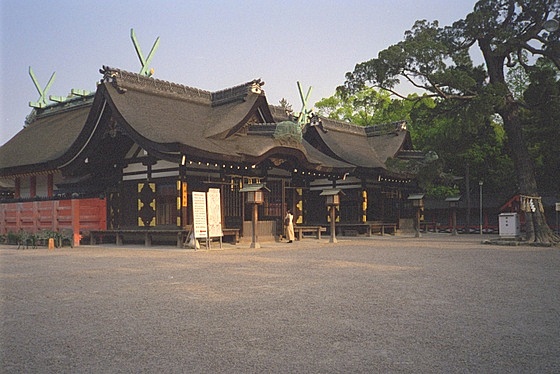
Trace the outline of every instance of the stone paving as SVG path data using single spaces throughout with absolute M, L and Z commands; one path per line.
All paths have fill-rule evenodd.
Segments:
M 18 250 L 14 247 L 0 246 L 0 372 L 5 373 L 345 373 L 560 373 L 560 248 L 482 245 L 480 235 L 427 234 L 420 238 L 392 236 L 365 238 L 340 238 L 337 244 L 311 239 L 293 243 L 262 243 L 262 249 L 250 249 L 248 244 L 224 245 L 223 250 L 180 250 L 172 247 L 114 246 L 82 246 L 78 248 Z

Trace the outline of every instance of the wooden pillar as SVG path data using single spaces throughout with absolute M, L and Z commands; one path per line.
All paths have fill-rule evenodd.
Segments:
M 53 219 L 52 227 L 53 231 L 58 231 L 59 223 L 59 219 L 58 214 L 59 212 L 60 200 L 55 200 L 53 201 L 52 210 L 52 221 Z
M 0 234 L 7 234 L 7 230 L 6 213 L 7 205 L 1 204 L 0 205 Z
M 72 199 L 71 202 L 72 227 L 73 233 L 73 245 L 76 247 L 80 245 L 80 236 L 81 238 L 80 231 L 80 200 L 78 199 Z
M 31 176 L 30 179 L 30 198 L 33 198 L 37 196 L 37 180 L 36 176 Z
M 16 177 L 15 180 L 15 187 L 14 198 L 18 199 L 19 198 L 21 197 L 21 179 L 20 177 Z
M 362 194 L 362 221 L 363 223 L 367 222 L 367 209 L 368 205 L 367 190 L 363 189 Z
M 415 237 L 422 237 L 420 230 L 420 223 L 421 209 L 420 207 L 416 207 L 416 215 L 414 224 L 415 228 Z
M 287 208 L 286 203 L 286 183 L 285 179 L 282 179 L 281 184 L 282 184 L 281 199 L 281 216 L 282 218 L 285 217 Z
M 452 207 L 452 230 L 451 235 L 456 235 L 458 234 L 457 229 L 457 225 L 456 208 L 454 207 Z
M 258 233 L 257 235 L 258 226 L 257 221 L 258 223 L 258 205 L 256 204 L 251 204 L 253 205 L 252 224 L 252 241 L 250 247 L 251 248 L 257 248 L 255 249 L 261 248 L 260 243 L 258 243 Z
M 21 221 L 22 211 L 24 208 L 24 203 L 19 202 L 21 203 L 16 203 L 16 231 L 20 231 L 22 229 L 22 225 Z
M 296 218 L 294 224 L 300 224 L 300 225 L 304 223 L 303 209 L 304 209 L 303 189 L 298 187 L 295 191 L 297 199 L 297 201 L 295 205 L 296 209 Z
M 39 210 L 38 203 L 37 201 L 33 201 L 32 203 L 31 201 L 32 213 L 32 222 L 33 232 L 37 232 L 39 230 L 40 224 Z
M 332 243 L 337 243 L 336 234 L 336 229 L 335 225 L 336 217 L 336 206 L 331 204 L 330 209 L 330 227 L 331 233 L 329 242 Z
M 52 197 L 54 193 L 54 184 L 53 179 L 54 181 L 53 174 L 48 174 L 47 179 L 47 195 L 48 197 Z
M 187 180 L 182 180 L 181 183 L 181 225 L 184 229 L 187 226 L 188 222 L 188 185 L 186 181 Z

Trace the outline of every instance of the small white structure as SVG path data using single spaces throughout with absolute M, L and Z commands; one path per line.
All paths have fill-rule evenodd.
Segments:
M 501 238 L 517 238 L 521 236 L 520 224 L 519 215 L 516 213 L 501 213 L 499 216 L 499 234 Z

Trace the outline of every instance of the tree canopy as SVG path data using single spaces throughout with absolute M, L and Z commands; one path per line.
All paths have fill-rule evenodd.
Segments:
M 401 83 L 405 82 L 422 91 L 424 96 L 444 101 L 451 110 L 456 110 L 462 126 L 477 128 L 482 126 L 482 133 L 487 132 L 493 125 L 492 116 L 499 116 L 515 171 L 518 193 L 536 200 L 540 200 L 536 179 L 535 161 L 532 156 L 524 114 L 527 96 L 520 98 L 513 83 L 506 79 L 507 70 L 519 65 L 526 74 L 540 70 L 536 60 L 540 58 L 546 60 L 557 72 L 560 67 L 560 47 L 558 21 L 553 18 L 560 16 L 560 2 L 556 0 L 481 0 L 476 3 L 472 12 L 450 26 L 440 27 L 438 22 L 417 21 L 410 30 L 405 32 L 404 40 L 380 52 L 376 58 L 357 64 L 353 72 L 347 73 L 343 90 L 347 93 L 354 93 L 369 87 L 382 89 L 402 98 L 407 98 L 399 91 Z M 526 211 L 528 240 L 539 242 L 559 242 L 560 238 L 553 233 L 546 223 L 543 211 Z M 482 63 L 474 64 L 473 56 L 480 57 Z

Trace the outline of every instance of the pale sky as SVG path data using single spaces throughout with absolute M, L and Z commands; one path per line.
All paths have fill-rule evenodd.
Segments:
M 45 87 L 52 73 L 57 73 L 48 95 L 66 96 L 72 88 L 93 91 L 101 76 L 99 70 L 103 65 L 139 73 L 141 66 L 130 38 L 130 28 L 134 30 L 143 52 L 146 56 L 159 35 L 160 44 L 150 65 L 155 69 L 154 77 L 205 90 L 216 91 L 260 78 L 265 82 L 264 88 L 269 104 L 276 104 L 285 97 L 297 112 L 301 107 L 296 81 L 300 81 L 305 91 L 312 85 L 311 104 L 332 95 L 336 87 L 344 82 L 345 73 L 352 70 L 356 64 L 377 57 L 378 52 L 400 41 L 416 20 L 425 19 L 447 25 L 466 16 L 473 8 L 476 0 L 341 0 L 337 1 L 301 0 L 194 1 L 190 0 L 163 1 L 127 0 L 0 0 L 0 69 L 0 146 L 22 129 L 25 118 L 31 111 L 28 102 L 38 100 L 39 95 L 28 73 L 29 65 L 33 69 L 40 85 Z

